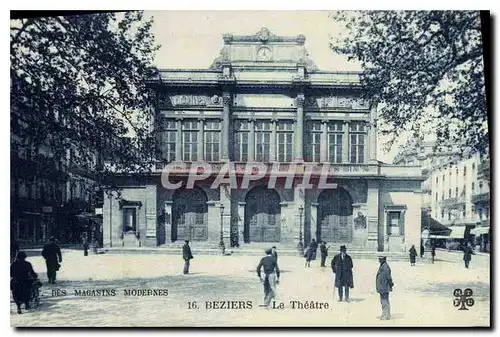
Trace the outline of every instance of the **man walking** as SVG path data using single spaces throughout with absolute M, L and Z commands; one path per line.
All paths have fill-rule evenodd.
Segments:
M 277 261 L 272 255 L 272 250 L 270 249 L 265 250 L 266 256 L 262 258 L 260 262 L 257 267 L 257 274 L 259 278 L 263 283 L 264 287 L 264 295 L 265 293 L 264 302 L 264 306 L 267 307 L 269 306 L 271 299 L 276 298 L 276 286 L 279 282 L 280 272 Z M 262 266 L 264 270 L 264 278 L 261 277 L 261 270 Z
M 56 277 L 56 273 L 59 269 L 62 262 L 62 256 L 60 248 L 56 241 L 55 237 L 50 237 L 49 243 L 45 245 L 42 251 L 42 255 L 46 262 L 48 282 L 52 284 L 55 284 Z
M 376 278 L 376 291 L 380 294 L 380 298 L 382 310 L 381 320 L 390 320 L 391 318 L 390 311 L 389 292 L 391 292 L 394 284 L 393 283 L 391 275 L 391 270 L 389 266 L 386 261 L 386 256 L 380 256 L 379 259 L 380 266 Z
M 464 248 L 464 255 L 463 259 L 465 263 L 465 267 L 468 269 L 469 268 L 469 264 L 471 260 L 471 256 L 475 254 L 471 246 L 470 242 L 468 242 L 466 246 Z
M 346 302 L 349 302 L 349 289 L 353 287 L 353 275 L 352 271 L 353 265 L 352 260 L 350 256 L 346 254 L 346 246 L 342 245 L 340 248 L 340 254 L 335 255 L 332 260 L 331 265 L 333 272 L 335 276 L 335 281 L 334 286 L 338 288 L 339 303 L 342 301 L 344 292 L 345 292 L 345 298 Z
M 185 260 L 183 274 L 189 274 L 190 260 L 194 258 L 193 257 L 189 244 L 189 240 L 185 240 L 185 244 L 184 244 L 182 249 L 183 253 L 183 256 L 184 262 Z
M 436 248 L 434 244 L 433 243 L 431 247 L 431 251 L 432 263 L 434 264 L 436 253 Z
M 315 260 L 316 258 L 318 246 L 318 244 L 315 239 L 312 239 L 312 242 L 310 243 L 311 255 L 311 260 Z
M 321 260 L 321 267 L 326 267 L 325 263 L 328 255 L 328 248 L 325 241 L 322 241 L 321 246 L 320 244 Z

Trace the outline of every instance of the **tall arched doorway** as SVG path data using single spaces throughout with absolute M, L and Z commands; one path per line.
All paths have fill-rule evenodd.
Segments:
M 353 230 L 352 224 L 353 220 L 353 216 L 352 199 L 349 193 L 344 189 L 340 187 L 339 188 L 330 190 L 324 190 L 318 197 L 318 212 L 317 217 L 318 221 L 317 234 L 318 239 L 323 241 L 337 243 L 345 243 L 352 242 Z
M 269 189 L 263 186 L 259 186 L 248 191 L 245 200 L 245 213 L 244 217 L 245 221 L 244 226 L 244 239 L 245 243 L 254 242 L 279 242 L 281 233 L 280 222 L 280 212 L 281 214 L 280 198 L 278 194 L 275 190 Z
M 173 196 L 172 215 L 172 241 L 181 240 L 204 241 L 208 240 L 208 216 L 207 197 L 204 191 L 198 188 L 192 189 L 181 189 L 176 191 Z

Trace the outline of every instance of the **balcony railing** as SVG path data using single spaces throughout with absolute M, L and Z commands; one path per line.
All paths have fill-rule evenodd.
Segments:
M 160 173 L 167 169 L 171 173 L 183 175 L 184 174 L 203 174 L 209 166 L 212 175 L 217 174 L 222 170 L 228 171 L 233 174 L 239 175 L 243 175 L 246 171 L 255 174 L 258 169 L 257 166 L 262 165 L 266 166 L 266 175 L 274 175 L 284 176 L 288 174 L 292 175 L 299 174 L 310 174 L 315 177 L 326 173 L 329 175 L 351 175 L 355 176 L 364 175 L 378 175 L 378 166 L 366 164 L 333 164 L 311 163 L 298 164 L 292 163 L 259 163 L 231 162 L 229 167 L 224 167 L 225 163 L 210 163 L 202 164 L 182 162 L 183 163 L 164 163 L 160 162 L 155 164 L 154 171 Z
M 466 202 L 465 196 L 460 196 L 458 197 L 454 197 L 445 199 L 440 202 L 441 206 L 448 208 L 454 208 L 461 205 L 465 204 Z

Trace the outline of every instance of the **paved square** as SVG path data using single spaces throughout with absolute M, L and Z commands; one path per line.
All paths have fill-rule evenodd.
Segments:
M 263 299 L 262 285 L 257 278 L 255 269 L 260 257 L 256 256 L 195 256 L 191 263 L 191 275 L 182 275 L 183 260 L 179 257 L 168 255 L 148 255 L 144 254 L 124 255 L 92 255 L 84 257 L 80 250 L 63 253 L 64 262 L 58 277 L 58 285 L 46 284 L 45 264 L 41 257 L 28 258 L 43 281 L 41 307 L 18 315 L 11 298 L 11 326 L 111 326 L 115 327 L 176 326 L 328 326 L 336 327 L 353 326 L 490 326 L 490 297 L 489 256 L 474 255 L 470 270 L 464 268 L 460 253 L 438 252 L 438 261 L 434 264 L 427 264 L 417 259 L 417 267 L 410 267 L 409 262 L 387 260 L 391 268 L 395 286 L 390 298 L 393 321 L 379 321 L 380 307 L 379 296 L 375 292 L 375 277 L 378 267 L 377 260 L 354 260 L 354 287 L 351 291 L 352 303 L 338 303 L 333 290 L 333 276 L 331 268 L 319 268 L 319 260 L 313 261 L 311 268 L 304 268 L 304 259 L 297 257 L 279 256 L 279 264 L 282 272 L 277 301 L 284 303 L 284 309 L 266 309 L 259 306 Z M 453 304 L 453 289 L 472 288 L 475 304 L 467 310 L 458 310 Z M 206 301 L 252 301 L 252 309 L 206 309 Z M 124 289 L 168 289 L 168 296 L 125 296 Z M 290 300 L 328 302 L 328 309 L 292 309 Z M 117 296 L 84 297 L 75 295 L 74 290 L 115 289 Z M 59 297 L 51 295 L 54 289 L 65 290 L 68 295 Z M 328 257 L 328 266 L 332 256 Z

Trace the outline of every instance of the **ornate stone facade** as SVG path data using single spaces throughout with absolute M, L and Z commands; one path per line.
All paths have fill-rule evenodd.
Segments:
M 223 240 L 226 246 L 243 247 L 260 242 L 270 242 L 296 247 L 300 240 L 307 244 L 313 239 L 348 245 L 359 249 L 402 251 L 413 244 L 420 245 L 420 184 L 422 180 L 419 170 L 386 165 L 377 161 L 377 122 L 376 105 L 361 98 L 362 90 L 357 73 L 320 72 L 306 56 L 305 36 L 281 37 L 263 29 L 254 35 L 245 36 L 225 35 L 221 55 L 208 70 L 162 70 L 150 84 L 159 94 L 157 131 L 158 135 L 159 160 L 151 177 L 144 181 L 145 191 L 123 186 L 130 200 L 153 202 L 157 214 L 156 232 L 151 229 L 153 206 L 146 206 L 144 216 L 139 208 L 136 220 L 139 245 L 166 245 L 187 238 L 215 247 Z M 111 218 L 104 217 L 104 225 L 113 236 L 104 242 L 116 241 L 128 220 L 114 207 Z M 250 181 L 247 187 L 240 187 L 249 162 L 263 165 L 265 173 Z M 162 171 L 174 162 L 180 166 L 169 175 L 169 183 L 183 184 L 181 189 L 173 191 L 165 187 Z M 234 182 L 229 179 L 213 188 L 213 183 L 228 166 L 236 178 Z M 189 186 L 189 171 L 205 176 Z M 261 172 L 254 167 L 249 170 L 257 176 Z M 274 181 L 274 188 L 269 188 L 269 181 Z M 328 188 L 321 187 L 321 183 L 329 183 Z M 200 161 L 209 165 L 200 167 Z M 308 184 L 302 184 L 307 176 Z

